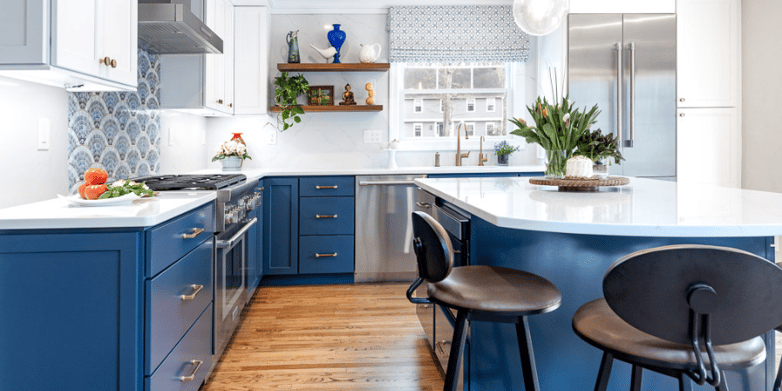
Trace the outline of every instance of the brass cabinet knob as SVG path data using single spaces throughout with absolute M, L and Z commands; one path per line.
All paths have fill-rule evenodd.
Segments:
M 228 107 L 232 108 L 233 106 L 233 104 L 231 103 L 227 105 L 229 106 Z
M 99 63 L 105 65 L 109 66 L 111 61 L 110 57 L 107 56 L 99 60 Z
M 679 101 L 681 102 L 685 102 L 685 98 L 680 98 Z
M 112 59 L 110 63 L 110 65 L 112 68 L 116 68 L 117 67 L 117 63 L 116 59 Z
M 679 116 L 681 117 L 685 117 L 685 113 L 680 113 Z
M 223 104 L 223 100 L 222 99 L 218 99 L 217 102 L 219 104 Z

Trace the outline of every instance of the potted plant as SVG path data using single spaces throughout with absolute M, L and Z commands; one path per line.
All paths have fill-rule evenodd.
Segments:
M 289 76 L 287 72 L 282 72 L 282 74 L 274 79 L 275 89 L 275 103 L 282 109 L 277 116 L 278 128 L 282 132 L 293 126 L 294 123 L 300 123 L 302 119 L 298 116 L 304 114 L 303 110 L 298 104 L 297 99 L 299 95 L 308 93 L 309 84 L 303 75 Z
M 495 151 L 495 155 L 497 155 L 498 163 L 496 164 L 500 165 L 507 166 L 508 162 L 509 155 L 514 152 L 519 150 L 519 147 L 514 147 L 506 142 L 508 141 L 504 140 L 494 146 Z
M 567 97 L 563 98 L 560 104 L 556 105 L 551 104 L 544 98 L 539 97 L 534 107 L 527 107 L 535 123 L 534 127 L 529 125 L 521 118 L 508 120 L 518 127 L 512 134 L 524 137 L 528 143 L 537 143 L 546 150 L 546 178 L 563 178 L 565 174 L 566 160 L 570 158 L 580 138 L 594 122 L 599 112 L 597 104 L 590 110 L 577 110 Z
M 246 146 L 238 139 L 232 139 L 217 146 L 214 157 L 212 158 L 212 162 L 220 160 L 223 167 L 223 171 L 240 171 L 244 159 L 253 159 L 248 155 Z
M 587 131 L 579 138 L 575 154 L 584 156 L 593 160 L 593 171 L 597 177 L 607 178 L 610 161 L 611 157 L 617 165 L 620 161 L 624 159 L 619 149 L 618 140 L 614 135 L 610 133 L 603 135 L 601 129 L 593 131 Z

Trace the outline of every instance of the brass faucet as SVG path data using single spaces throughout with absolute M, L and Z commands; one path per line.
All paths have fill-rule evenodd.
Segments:
M 465 154 L 461 154 L 460 139 L 460 129 L 464 126 L 465 130 L 465 140 L 467 140 L 468 136 L 466 127 L 462 121 L 457 128 L 456 137 L 457 135 L 457 148 L 455 166 L 462 166 L 462 159 L 469 157 L 470 150 Z
M 479 157 L 478 162 L 479 162 L 478 166 L 484 166 L 484 163 L 488 161 L 487 155 L 489 154 L 484 155 L 482 151 L 482 146 L 483 142 L 486 138 L 482 135 L 480 138 L 480 146 Z

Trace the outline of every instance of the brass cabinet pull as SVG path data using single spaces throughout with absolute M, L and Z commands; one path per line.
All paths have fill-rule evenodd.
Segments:
M 315 215 L 316 219 L 331 218 L 337 218 L 338 216 L 337 214 L 331 215 L 323 215 L 317 214 Z
M 315 256 L 316 258 L 327 257 L 336 257 L 337 255 L 337 253 L 325 254 L 316 253 Z
M 316 186 L 315 188 L 319 190 L 322 189 L 336 189 L 339 187 L 336 185 L 333 185 L 329 186 Z
M 111 62 L 112 61 L 110 57 L 107 56 L 99 60 L 99 63 L 104 65 L 109 66 Z
M 203 285 L 192 284 L 191 287 L 194 291 L 192 294 L 188 295 L 180 295 L 181 300 L 184 301 L 189 300 L 193 300 L 196 296 L 204 287 Z
M 189 239 L 194 238 L 201 234 L 201 233 L 205 232 L 205 229 L 203 228 L 193 228 L 192 231 L 192 233 L 188 234 L 183 234 L 180 236 L 184 239 Z
M 196 374 L 200 368 L 202 366 L 203 362 L 202 360 L 192 360 L 188 363 L 195 365 L 195 366 L 191 374 L 187 376 L 180 376 L 179 379 L 181 382 L 190 381 L 194 380 Z

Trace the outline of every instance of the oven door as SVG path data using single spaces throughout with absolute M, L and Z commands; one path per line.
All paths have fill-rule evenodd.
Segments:
M 245 283 L 246 279 L 247 248 L 247 230 L 257 223 L 257 218 L 253 218 L 245 223 L 239 230 L 230 230 L 223 232 L 216 237 L 215 277 L 214 318 L 214 353 L 218 358 L 222 353 L 228 341 L 237 327 L 240 320 L 240 313 L 246 301 L 247 292 Z

